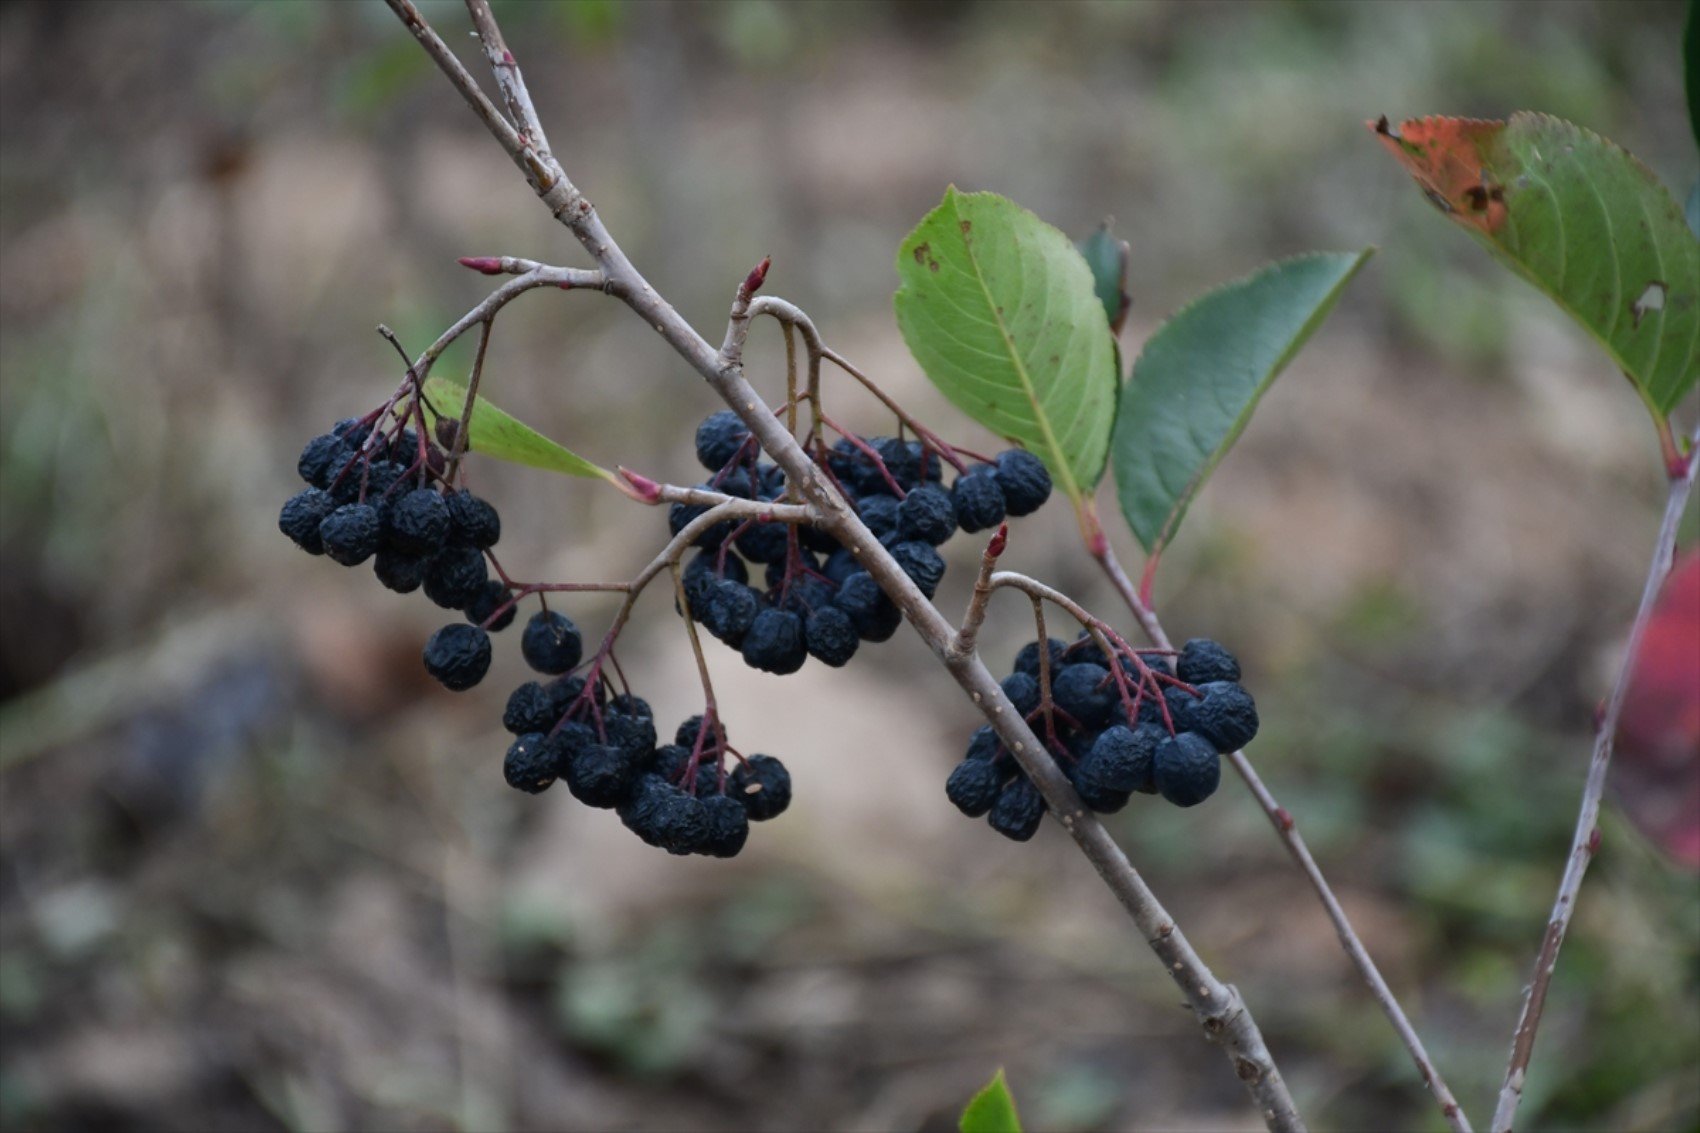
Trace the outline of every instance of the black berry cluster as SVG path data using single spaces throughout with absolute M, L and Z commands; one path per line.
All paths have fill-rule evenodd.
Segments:
M 446 687 L 458 691 L 476 686 L 488 670 L 492 653 L 488 632 L 504 629 L 515 618 L 512 593 L 504 581 L 490 577 L 485 553 L 500 539 L 501 522 L 495 507 L 464 489 L 453 489 L 444 478 L 446 455 L 434 441 L 382 412 L 345 420 L 306 444 L 296 466 L 307 487 L 284 503 L 279 519 L 280 530 L 302 549 L 352 568 L 369 560 L 381 585 L 400 594 L 420 590 L 439 607 L 463 612 L 467 622 L 447 624 L 432 635 L 424 650 L 425 668 Z
M 504 775 L 511 787 L 538 794 L 560 779 L 574 797 L 588 806 L 616 810 L 624 824 L 645 842 L 677 854 L 735 857 L 746 841 L 750 822 L 772 818 L 785 811 L 790 799 L 790 776 L 778 758 L 759 754 L 743 757 L 728 746 L 716 716 L 693 716 L 678 728 L 671 743 L 660 744 L 649 703 L 630 693 L 610 697 L 595 659 L 584 676 L 569 674 L 580 663 L 579 634 L 569 619 L 555 613 L 539 613 L 527 624 L 522 643 L 527 663 L 551 680 L 523 683 L 510 694 L 503 717 L 504 727 L 515 736 L 504 760 Z
M 668 744 L 660 745 L 649 704 L 629 691 L 614 694 L 601 674 L 613 641 L 608 640 L 587 661 L 582 634 L 569 617 L 544 607 L 528 619 L 519 637 L 525 662 L 542 677 L 512 691 L 503 714 L 504 727 L 515 736 L 503 761 L 504 778 L 516 789 L 536 794 L 561 779 L 575 798 L 590 806 L 615 810 L 640 839 L 674 853 L 732 857 L 742 850 L 751 823 L 779 816 L 789 804 L 791 785 L 784 763 L 766 754 L 742 755 L 730 746 L 714 711 L 685 721 Z M 351 567 L 372 559 L 380 583 L 400 593 L 421 589 L 437 605 L 464 612 L 467 621 L 447 624 L 433 633 L 424 650 L 424 667 L 449 690 L 469 690 L 488 673 L 492 650 L 489 634 L 513 623 L 519 597 L 559 587 L 521 585 L 489 576 L 501 521 L 492 505 L 447 483 L 444 451 L 391 414 L 380 411 L 366 418 L 345 420 L 307 444 L 297 466 L 308 487 L 285 503 L 278 521 L 283 532 L 302 549 Z M 815 627 L 810 647 L 831 656 L 831 632 Z
M 1234 656 L 1213 640 L 1193 638 L 1175 657 L 1172 673 L 1167 658 L 1114 646 L 1114 662 L 1094 640 L 1084 635 L 1072 645 L 1050 638 L 1042 655 L 1038 641 L 1022 647 L 1002 688 L 1012 705 L 1027 719 L 1089 808 L 1102 814 L 1120 811 L 1135 793 L 1158 794 L 1177 806 L 1195 806 L 1214 793 L 1220 781 L 1220 756 L 1246 746 L 1258 731 L 1258 713 L 1250 693 L 1239 683 L 1240 669 Z M 1032 838 L 1046 811 L 1038 791 L 989 725 L 979 728 L 945 786 L 950 801 L 970 817 L 986 816 L 993 829 L 1017 842 Z
M 901 614 L 851 552 L 829 534 L 806 526 L 758 520 L 717 523 L 693 540 L 700 550 L 684 572 L 685 595 L 691 613 L 711 635 L 739 651 L 749 666 L 777 674 L 795 673 L 810 656 L 834 668 L 848 663 L 861 642 L 883 642 L 901 625 Z M 959 530 L 972 534 L 1037 510 L 1049 497 L 1052 483 L 1042 462 L 1020 448 L 1003 452 L 992 462 L 962 467 L 949 488 L 944 487 L 941 454 L 917 439 L 845 437 L 829 449 L 821 444 L 812 455 L 852 504 L 860 518 L 926 596 L 934 596 L 946 570 L 938 548 Z M 697 459 L 712 474 L 700 487 L 743 499 L 779 501 L 787 494 L 784 470 L 760 461 L 758 444 L 735 414 L 723 410 L 705 418 L 696 431 Z M 675 504 L 670 513 L 670 530 L 676 535 L 708 508 Z

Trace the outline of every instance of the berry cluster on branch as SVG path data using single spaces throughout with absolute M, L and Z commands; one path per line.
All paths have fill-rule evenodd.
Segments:
M 1037 640 L 1021 648 L 1001 687 L 1014 708 L 1028 721 L 1090 810 L 1111 814 L 1125 807 L 1134 793 L 1157 794 L 1177 806 L 1192 807 L 1214 794 L 1220 782 L 1220 756 L 1240 749 L 1254 737 L 1259 724 L 1254 700 L 1241 683 L 1238 660 L 1216 641 L 1191 639 L 1175 657 L 1172 673 L 1163 650 L 1134 650 L 1101 627 L 1102 638 L 1086 631 L 1072 644 L 1048 637 L 1043 650 Z M 1042 797 L 989 724 L 976 729 L 964 758 L 947 779 L 946 794 L 968 817 L 986 817 L 992 829 L 1018 842 L 1034 836 L 1046 812 Z
M 848 548 L 820 528 L 756 519 L 716 523 L 694 540 L 699 552 L 684 573 L 688 610 L 713 637 L 739 651 L 749 666 L 779 675 L 796 672 L 810 656 L 834 668 L 849 663 L 861 642 L 884 642 L 901 626 L 901 613 Z M 847 432 L 830 449 L 816 438 L 807 451 L 865 524 L 928 599 L 934 596 L 947 568 L 937 548 L 959 531 L 974 533 L 1038 510 L 1050 496 L 1052 484 L 1042 461 L 1022 449 L 1006 450 L 993 461 L 966 465 L 957 450 L 928 438 L 864 437 Z M 762 461 L 758 443 L 734 413 L 719 410 L 700 423 L 695 436 L 697 460 L 712 474 L 701 489 L 744 499 L 779 501 L 788 497 L 785 471 Z M 673 504 L 668 521 L 675 536 L 706 510 L 702 505 Z M 947 462 L 958 472 L 949 490 L 942 485 Z M 762 586 L 751 586 L 752 571 L 760 568 Z

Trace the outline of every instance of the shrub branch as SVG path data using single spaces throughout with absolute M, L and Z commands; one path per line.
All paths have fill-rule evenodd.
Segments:
M 488 97 L 409 0 L 386 0 L 522 172 L 552 214 L 566 225 L 600 268 L 600 287 L 625 302 L 707 381 L 746 425 L 808 503 L 816 523 L 850 549 L 989 722 L 1163 962 L 1211 1040 L 1220 1045 L 1271 1130 L 1301 1130 L 1305 1127 L 1252 1015 L 1236 989 L 1217 980 L 1114 841 L 1086 807 L 1007 698 L 976 652 L 955 652 L 956 630 L 918 589 L 746 381 L 739 354 L 759 273 L 752 273 L 737 289 L 724 350 L 716 350 L 669 305 L 628 259 L 592 207 L 550 155 L 515 59 L 505 45 L 485 0 L 466 0 L 506 101 L 519 120 L 517 128 Z M 506 286 L 534 277 L 528 272 Z

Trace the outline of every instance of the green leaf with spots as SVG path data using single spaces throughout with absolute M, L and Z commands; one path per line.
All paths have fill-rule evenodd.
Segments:
M 1111 221 L 1106 220 L 1088 237 L 1078 242 L 1077 247 L 1093 276 L 1095 289 L 1113 333 L 1119 333 L 1131 303 L 1128 287 L 1131 253 L 1128 242 L 1112 236 L 1110 230 Z
M 960 409 L 996 434 L 1023 444 L 1046 464 L 1058 488 L 1078 504 L 1103 475 L 1115 404 L 1117 381 L 1114 343 L 1089 268 L 1064 234 L 1006 198 L 990 193 L 960 193 L 953 187 L 902 243 L 897 262 L 900 285 L 893 302 L 905 342 L 931 381 Z
M 1122 392 L 1112 447 L 1119 502 L 1129 526 L 1148 552 L 1155 554 L 1171 540 L 1193 497 L 1244 429 L 1261 396 L 1330 312 L 1343 290 L 1374 250 L 1352 253 L 1314 253 L 1273 264 L 1247 278 L 1218 287 L 1171 317 L 1147 341 Z
M 474 405 L 468 428 L 469 450 L 500 460 L 572 476 L 600 479 L 617 484 L 614 474 L 580 457 L 524 424 L 479 395 Z M 467 392 L 465 385 L 440 376 L 431 376 L 425 381 L 424 394 L 434 409 L 445 417 L 459 421 L 465 405 Z
M 1607 350 L 1661 425 L 1700 377 L 1700 245 L 1674 198 L 1649 170 L 1623 149 L 1573 124 L 1541 114 L 1521 112 L 1504 122 L 1435 118 L 1407 121 L 1394 130 L 1384 119 L 1373 125 L 1381 140 L 1447 217 L 1465 228 L 1506 265 L 1548 295 Z
M 986 1087 L 977 1093 L 965 1109 L 959 1122 L 959 1133 L 1023 1133 L 1013 1098 L 1008 1087 L 1001 1067 Z

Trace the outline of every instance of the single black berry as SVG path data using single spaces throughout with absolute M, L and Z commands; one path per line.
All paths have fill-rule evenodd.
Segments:
M 1241 677 L 1240 665 L 1233 654 L 1212 639 L 1195 638 L 1186 642 L 1177 658 L 1175 675 L 1181 680 L 1195 686 L 1219 681 L 1238 682 Z
M 329 494 L 317 488 L 310 487 L 292 497 L 284 504 L 279 517 L 279 529 L 299 547 L 313 555 L 324 554 L 324 548 L 320 531 L 321 523 L 337 509 L 337 504 Z
M 547 789 L 558 776 L 556 746 L 547 735 L 539 731 L 520 735 L 510 745 L 503 762 L 503 776 L 511 787 L 535 794 Z
M 977 818 L 989 812 L 997 800 L 1005 775 L 989 760 L 968 758 L 954 768 L 947 781 L 946 794 L 951 803 L 969 817 Z
M 745 661 L 752 667 L 776 674 L 790 674 L 801 668 L 808 656 L 802 618 L 790 611 L 767 607 L 756 614 L 740 647 Z
M 936 484 L 924 484 L 909 492 L 898 508 L 898 538 L 906 540 L 915 540 L 934 546 L 944 543 L 954 534 L 957 526 L 954 508 L 950 494 Z
M 693 715 L 682 722 L 675 731 L 674 743 L 689 749 L 694 748 L 701 731 L 703 720 L 702 715 Z M 712 736 L 710 741 L 705 741 L 705 747 L 709 746 L 712 741 Z
M 717 580 L 724 578 L 741 583 L 748 582 L 748 572 L 743 560 L 734 554 L 726 554 L 723 561 L 719 551 L 705 550 L 697 553 L 685 569 L 682 580 L 685 596 L 694 617 L 701 619 L 704 615 L 704 605 Z
M 1018 651 L 1012 668 L 1014 672 L 1023 673 L 1037 678 L 1040 673 L 1040 656 L 1038 642 L 1032 642 L 1024 646 Z M 1064 664 L 1066 644 L 1057 638 L 1047 638 L 1049 668 L 1053 678 Z
M 815 610 L 832 606 L 839 588 L 829 581 L 810 574 L 793 575 L 793 577 L 776 604 L 781 608 L 789 610 L 806 619 Z
M 809 654 L 831 667 L 840 667 L 848 663 L 857 650 L 859 639 L 854 622 L 849 615 L 836 605 L 820 605 L 807 616 L 804 625 L 805 643 Z
M 791 783 L 789 773 L 781 761 L 771 756 L 757 754 L 751 756 L 734 770 L 728 779 L 728 794 L 737 799 L 752 820 L 761 821 L 776 817 L 788 807 L 791 797 Z
M 1104 730 L 1074 767 L 1071 777 L 1084 802 L 1092 809 L 1101 813 L 1112 813 L 1124 807 L 1131 793 L 1137 790 L 1150 791 L 1153 781 L 1153 756 L 1158 736 L 1116 725 Z
M 1045 804 L 1036 787 L 1024 777 L 1017 777 L 1002 788 L 988 815 L 988 822 L 994 830 L 1012 840 L 1022 842 L 1030 840 L 1036 832 L 1044 816 Z
M 684 855 L 700 852 L 705 846 L 709 835 L 708 818 L 703 801 L 675 787 L 669 789 L 656 812 L 654 823 L 658 844 L 670 853 Z
M 1117 698 L 1116 688 L 1107 670 L 1094 663 L 1067 664 L 1059 671 L 1053 671 L 1051 690 L 1054 704 L 1086 729 L 1095 730 L 1101 727 L 1109 720 L 1111 709 Z
M 699 621 L 710 634 L 733 648 L 741 648 L 761 608 L 760 596 L 755 590 L 732 579 L 721 579 L 712 583 L 704 599 L 693 606 Z
M 564 764 L 560 773 L 572 795 L 588 806 L 613 809 L 625 800 L 636 778 L 637 764 L 625 751 L 613 744 L 591 743 L 579 748 Z
M 886 470 L 905 492 L 914 489 L 922 480 L 921 448 L 918 443 L 902 441 L 896 438 L 877 438 L 873 443 L 873 447 L 885 464 Z
M 1052 489 L 1051 479 L 1042 460 L 1023 449 L 1011 449 L 999 454 L 996 459 L 998 481 L 1003 493 L 1008 514 L 1018 517 L 1027 515 L 1039 509 L 1048 499 Z
M 749 831 L 749 817 L 744 808 L 738 801 L 726 795 L 715 794 L 702 800 L 707 830 L 699 851 L 713 857 L 730 858 L 736 856 L 745 844 Z
M 635 765 L 647 763 L 656 747 L 657 735 L 652 716 L 619 711 L 611 705 L 604 715 L 603 726 L 609 744 L 617 748 Z
M 734 541 L 737 551 L 751 562 L 767 564 L 783 562 L 787 554 L 789 529 L 786 524 L 777 522 L 754 522 L 743 528 Z
M 488 581 L 475 597 L 465 608 L 467 620 L 472 624 L 482 626 L 491 632 L 498 632 L 512 624 L 517 612 L 517 603 L 510 603 L 511 594 L 506 585 L 498 579 Z
M 900 502 L 893 496 L 881 493 L 865 495 L 856 501 L 856 507 L 859 518 L 877 538 L 883 538 L 894 533 L 898 529 Z
M 503 715 L 503 727 L 515 735 L 537 732 L 547 733 L 553 728 L 561 713 L 550 691 L 537 682 L 531 681 L 519 686 L 510 694 Z
M 409 593 L 420 588 L 424 579 L 428 562 L 428 557 L 411 555 L 388 548 L 380 547 L 374 558 L 374 574 L 384 587 L 397 593 Z
M 903 622 L 901 612 L 866 571 L 856 571 L 845 579 L 834 599 L 834 604 L 849 614 L 862 640 L 876 643 L 888 640 Z
M 383 534 L 386 544 L 407 554 L 430 554 L 441 548 L 450 531 L 450 511 L 442 494 L 434 489 L 418 488 L 399 496 L 386 511 Z
M 491 648 L 488 635 L 481 629 L 461 622 L 444 626 L 435 632 L 429 640 L 424 651 L 424 663 L 428 672 L 451 691 L 462 691 L 478 684 L 488 670 L 491 658 Z
M 1001 750 L 1001 741 L 993 728 L 989 725 L 982 725 L 974 732 L 965 756 L 969 760 L 994 760 Z
M 646 770 L 670 781 L 679 779 L 690 764 L 692 757 L 690 748 L 676 744 L 668 744 L 656 748 L 645 765 Z
M 1211 682 L 1198 686 L 1203 696 L 1193 704 L 1188 726 L 1214 744 L 1218 752 L 1225 754 L 1241 749 L 1251 742 L 1259 728 L 1258 712 L 1251 694 L 1239 683 L 1226 680 Z
M 582 641 L 579 631 L 571 620 L 559 612 L 540 610 L 529 619 L 522 634 L 521 647 L 525 662 L 536 671 L 549 674 L 565 674 L 578 665 L 582 657 Z
M 956 521 L 961 530 L 970 534 L 994 528 L 1005 520 L 1006 504 L 1002 488 L 996 476 L 996 468 L 991 465 L 976 465 L 957 477 L 950 491 Z
M 462 610 L 479 597 L 488 581 L 488 568 L 482 552 L 470 546 L 450 545 L 431 557 L 426 564 L 423 586 L 425 594 L 435 603 L 444 608 Z
M 833 583 L 841 586 L 844 581 L 853 574 L 863 569 L 857 561 L 855 555 L 847 548 L 839 547 L 828 555 L 823 562 L 821 572 Z
M 377 550 L 379 534 L 379 519 L 376 509 L 367 504 L 352 503 L 341 506 L 327 516 L 320 524 L 319 535 L 325 554 L 341 565 L 354 566 L 366 560 Z
M 945 563 L 935 548 L 926 543 L 912 540 L 898 543 L 891 548 L 892 557 L 928 599 L 932 599 L 945 572 Z
M 658 774 L 645 774 L 639 778 L 625 800 L 616 807 L 623 824 L 648 844 L 659 845 L 661 833 L 658 818 L 662 809 L 676 792 L 675 788 Z
M 1041 691 L 1038 679 L 1023 672 L 1016 672 L 1005 678 L 1001 683 L 1002 688 L 1018 715 L 1024 718 L 1038 709 L 1041 703 Z
M 316 436 L 306 444 L 298 459 L 297 471 L 303 481 L 316 488 L 327 489 L 335 477 L 354 454 L 352 447 L 342 438 L 332 433 Z
M 750 435 L 747 428 L 734 412 L 722 409 L 710 415 L 699 424 L 695 436 L 696 455 L 703 467 L 712 472 L 719 470 L 731 460 L 743 446 Z
M 1153 756 L 1154 776 L 1157 788 L 1164 798 L 1178 806 L 1189 807 L 1202 802 L 1216 791 L 1220 778 L 1220 757 L 1212 742 L 1196 732 L 1184 731 L 1175 736 L 1164 739 L 1158 744 Z
M 447 496 L 445 502 L 450 520 L 449 540 L 484 550 L 499 542 L 501 530 L 499 515 L 492 505 L 463 488 Z

